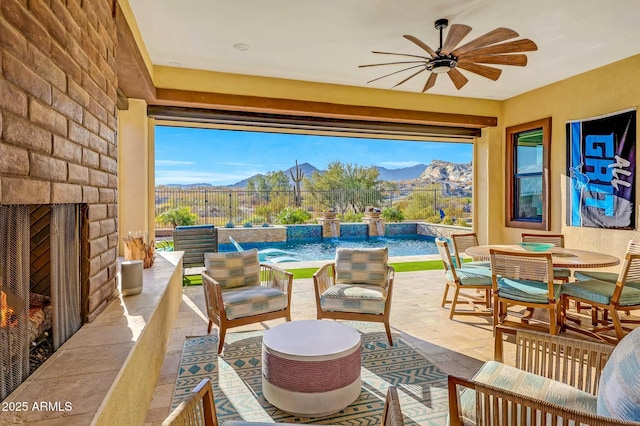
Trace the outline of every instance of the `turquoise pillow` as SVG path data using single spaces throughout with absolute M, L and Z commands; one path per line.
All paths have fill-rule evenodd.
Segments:
M 438 240 L 446 242 L 449 249 L 450 254 L 452 263 L 454 268 L 457 269 L 459 268 L 456 255 L 454 249 L 453 241 L 451 239 L 444 237 L 438 237 Z
M 597 414 L 602 416 L 625 420 L 640 421 L 640 328 L 636 328 L 621 340 L 615 348 L 603 371 L 600 381 L 597 399 Z

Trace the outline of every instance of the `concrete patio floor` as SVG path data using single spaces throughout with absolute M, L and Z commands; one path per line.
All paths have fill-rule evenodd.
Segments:
M 446 373 L 466 377 L 472 377 L 484 362 L 493 358 L 493 336 L 491 319 L 484 317 L 456 317 L 453 321 L 448 319 L 449 309 L 439 307 L 445 284 L 443 270 L 396 273 L 391 313 L 391 328 L 415 346 L 431 361 Z M 186 336 L 206 335 L 207 321 L 203 291 L 201 286 L 185 287 L 179 314 L 170 341 L 165 359 L 146 420 L 146 425 L 159 425 L 169 412 L 184 340 Z M 292 300 L 292 320 L 315 319 L 316 311 L 312 279 L 300 279 L 294 281 Z M 255 324 L 229 330 L 228 332 L 264 329 L 284 322 L 280 319 L 260 324 Z M 380 324 L 380 332 L 385 328 Z
M 494 343 L 491 317 L 456 316 L 450 321 L 448 305 L 444 308 L 440 307 L 444 286 L 444 274 L 442 270 L 395 273 L 395 279 L 390 322 L 393 331 L 415 347 L 428 359 L 445 373 L 470 378 L 477 372 L 484 362 L 492 360 Z M 205 335 L 208 323 L 202 286 L 184 287 L 181 307 L 169 343 L 166 356 L 147 416 L 145 425 L 160 425 L 169 412 L 185 336 Z M 316 319 L 315 299 L 312 279 L 294 279 L 292 299 L 292 320 Z M 232 329 L 227 332 L 266 329 L 285 322 L 281 319 Z M 514 344 L 505 342 L 505 362 L 512 363 L 514 355 Z M 589 312 L 582 312 L 583 325 L 590 325 Z M 402 261 L 425 260 L 425 255 L 418 258 L 402 258 Z M 316 266 L 314 264 L 305 264 L 298 267 Z M 574 333 L 572 337 L 583 338 Z M 380 324 L 380 332 L 385 328 Z

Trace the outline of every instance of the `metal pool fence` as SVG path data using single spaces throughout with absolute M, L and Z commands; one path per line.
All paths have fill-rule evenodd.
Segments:
M 350 189 L 341 189 L 324 191 L 301 191 L 298 195 L 294 190 L 274 191 L 263 191 L 239 189 L 183 188 L 172 188 L 158 187 L 155 192 L 156 229 L 171 228 L 176 222 L 175 216 L 183 216 L 191 213 L 195 224 L 213 224 L 217 226 L 238 226 L 289 223 L 294 219 L 298 223 L 316 223 L 321 214 L 329 208 L 333 208 L 342 220 L 348 222 L 359 222 L 368 206 L 381 209 L 392 208 L 393 220 L 420 220 L 431 223 L 442 223 L 460 225 L 468 224 L 471 219 L 471 191 L 448 191 L 440 189 L 368 190 Z

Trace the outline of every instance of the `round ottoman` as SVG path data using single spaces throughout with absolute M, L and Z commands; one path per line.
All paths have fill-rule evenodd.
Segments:
M 274 406 L 284 411 L 295 415 L 311 417 L 323 416 L 340 411 L 357 399 L 361 391 L 361 345 L 360 334 L 352 328 L 338 322 L 314 320 L 288 322 L 277 326 L 265 332 L 262 347 L 262 388 L 265 398 Z

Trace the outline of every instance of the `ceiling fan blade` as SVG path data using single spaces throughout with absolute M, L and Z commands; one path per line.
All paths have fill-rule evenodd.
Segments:
M 537 45 L 532 41 L 528 39 L 523 39 L 504 43 L 496 44 L 486 47 L 477 49 L 469 52 L 465 57 L 474 56 L 490 55 L 512 53 L 532 51 L 537 51 Z
M 376 51 L 372 51 L 372 53 L 377 54 L 393 55 L 400 56 L 404 56 L 411 57 L 420 58 L 428 60 L 433 59 L 430 57 L 417 55 L 407 54 L 398 53 L 388 52 Z
M 437 73 L 431 73 L 423 89 L 422 88 L 422 93 L 426 92 L 429 89 L 434 86 L 438 75 Z
M 424 66 L 421 64 L 419 65 L 417 65 L 409 67 L 390 73 L 377 78 L 369 81 L 366 82 L 369 83 L 370 83 L 381 79 L 389 76 L 393 75 L 412 69 Z
M 500 77 L 502 70 L 497 68 L 487 66 L 473 63 L 459 62 L 458 63 L 457 67 L 468 71 L 489 79 L 496 81 Z
M 518 37 L 518 33 L 511 29 L 500 27 L 485 34 L 458 48 L 451 52 L 453 55 L 458 56 L 462 55 L 475 49 L 487 46 Z
M 422 69 L 413 74 L 406 78 L 401 81 L 393 86 L 391 87 L 394 88 L 406 82 L 412 78 L 425 71 L 426 71 L 426 68 L 422 68 Z
M 359 65 L 358 67 L 360 68 L 371 67 L 387 65 L 404 64 L 421 63 L 423 63 L 421 64 L 427 63 L 423 60 L 419 61 L 403 61 L 397 62 L 381 63 L 373 64 Z
M 420 47 L 426 51 L 433 57 L 437 56 L 434 50 L 432 49 L 427 45 L 423 42 L 417 38 L 411 35 L 403 35 L 404 38 L 412 42 Z
M 514 54 L 512 55 L 491 55 L 475 56 L 469 57 L 465 56 L 458 62 L 467 63 L 479 63 L 498 64 L 503 65 L 522 66 L 526 66 L 527 62 L 527 56 L 523 54 Z
M 468 81 L 468 79 L 461 73 L 456 69 L 452 67 L 447 73 L 458 90 L 464 86 Z
M 449 54 L 457 45 L 472 29 L 471 27 L 465 25 L 459 24 L 453 24 L 450 28 L 444 43 L 440 52 L 445 55 Z

